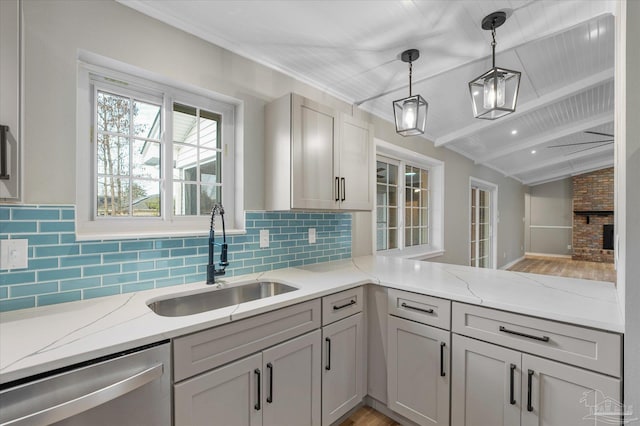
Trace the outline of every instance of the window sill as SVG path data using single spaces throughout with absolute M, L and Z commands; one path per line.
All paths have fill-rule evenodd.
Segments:
M 107 233 L 76 233 L 76 241 L 114 240 L 140 239 L 155 238 L 169 238 L 192 237 L 200 237 L 209 235 L 209 229 L 203 229 L 205 230 L 189 231 L 177 231 L 169 232 L 165 231 L 149 232 L 142 233 L 140 232 L 133 233 L 127 232 L 115 233 L 111 232 Z M 242 235 L 246 234 L 246 229 L 226 229 L 226 236 L 235 235 Z M 221 229 L 216 229 L 216 235 L 221 235 Z
M 437 257 L 444 255 L 446 251 L 442 249 L 424 249 L 420 250 L 392 250 L 380 252 L 375 253 L 376 256 L 384 256 L 401 258 L 406 259 L 421 260 L 425 260 Z

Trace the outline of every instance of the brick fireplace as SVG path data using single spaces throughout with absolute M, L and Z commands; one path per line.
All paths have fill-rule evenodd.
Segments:
M 614 222 L 614 168 L 608 168 L 573 177 L 573 259 L 609 263 L 614 263 L 614 252 L 612 245 L 612 226 Z

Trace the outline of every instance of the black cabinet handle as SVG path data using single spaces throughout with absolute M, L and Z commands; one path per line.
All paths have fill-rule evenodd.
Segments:
M 346 181 L 344 177 L 341 178 L 342 184 L 342 196 L 341 201 L 345 201 L 346 197 Z
M 432 309 L 425 309 L 417 307 L 411 306 L 403 302 L 401 305 L 401 307 L 408 309 L 414 310 L 430 314 L 434 313 L 434 310 Z
M 9 126 L 4 125 L 0 125 L 0 179 L 6 180 L 10 178 L 10 176 L 7 172 L 7 145 L 8 143 L 7 138 L 7 134 L 9 131 Z
M 261 409 L 261 374 L 260 369 L 255 368 L 254 373 L 256 377 L 257 385 L 257 401 L 255 405 L 254 404 L 254 409 L 258 411 Z
M 533 370 L 529 369 L 528 372 L 528 383 L 527 387 L 528 391 L 527 400 L 527 411 L 532 412 L 534 408 L 533 409 L 532 402 L 532 378 L 534 374 Z
M 510 404 L 515 406 L 516 402 L 514 392 L 514 375 L 516 367 L 516 365 L 514 364 L 510 364 Z
M 541 336 L 543 337 L 528 334 L 508 329 L 503 326 L 499 326 L 499 331 L 515 335 L 532 339 L 545 342 L 549 342 L 550 338 L 547 336 Z
M 273 401 L 273 367 L 272 363 L 267 363 L 266 367 L 269 371 L 269 394 L 265 401 L 268 403 L 272 403 Z
M 331 341 L 329 337 L 325 338 L 325 341 L 327 345 L 327 361 L 325 366 L 325 370 L 331 370 Z
M 335 200 L 336 202 L 340 201 L 340 192 L 339 177 L 335 177 Z
M 355 304 L 356 304 L 356 301 L 354 300 L 349 300 L 351 301 L 345 304 L 340 306 L 334 305 L 333 308 L 334 311 L 339 310 L 345 308 L 346 308 Z
M 440 345 L 440 376 L 442 377 L 446 376 L 446 374 L 444 368 L 444 349 L 446 345 L 444 342 L 441 342 Z

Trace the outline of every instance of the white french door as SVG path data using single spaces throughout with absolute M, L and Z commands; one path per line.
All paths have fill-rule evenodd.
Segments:
M 497 188 L 490 184 L 486 185 L 481 184 L 471 179 L 470 192 L 470 265 L 483 268 L 495 268 L 495 240 L 494 235 L 495 213 L 495 199 L 497 196 Z

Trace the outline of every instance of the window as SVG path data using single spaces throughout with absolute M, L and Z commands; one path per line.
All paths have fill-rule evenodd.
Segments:
M 377 140 L 376 194 L 375 247 L 377 253 L 419 258 L 433 257 L 442 253 L 442 192 L 443 163 L 420 154 Z
M 77 166 L 78 170 L 76 227 L 79 239 L 103 239 L 148 236 L 198 235 L 208 233 L 211 208 L 216 203 L 224 203 L 225 221 L 231 231 L 242 226 L 241 197 L 236 194 L 236 173 L 240 168 L 235 165 L 236 105 L 216 99 L 216 95 L 203 90 L 185 90 L 179 87 L 89 65 L 82 64 L 78 87 L 78 105 L 89 104 L 87 110 L 78 107 L 78 143 Z M 86 143 L 86 134 L 91 134 L 90 144 Z

